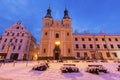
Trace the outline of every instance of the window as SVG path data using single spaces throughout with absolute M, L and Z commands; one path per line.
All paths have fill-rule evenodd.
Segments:
M 22 33 L 22 36 L 24 36 L 24 33 Z
M 14 41 L 17 42 L 17 39 Z
M 82 41 L 85 41 L 84 37 L 83 39 L 82 37 Z
M 19 25 L 18 27 L 15 28 L 18 29 L 19 29 Z
M 10 39 L 10 42 L 12 42 L 12 39 Z
M 70 53 L 70 47 L 68 50 L 68 53 Z
M 15 46 L 13 46 L 13 50 L 15 50 Z
M 2 47 L 2 51 L 5 47 L 5 46 L 4 44 Z
M 94 45 L 90 44 L 90 48 L 93 48 L 93 46 Z
M 9 32 L 8 31 L 7 36 L 9 36 Z
M 100 45 L 99 44 L 95 45 L 98 47 L 96 48 L 100 48 Z
M 98 38 L 95 38 L 96 41 L 98 41 Z
M 111 41 L 111 38 L 108 38 L 109 41 Z
M 56 38 L 59 38 L 59 34 L 57 32 L 56 34 Z
M 46 37 L 47 36 L 47 32 L 45 32 Z
M 110 44 L 111 48 L 115 48 L 114 47 L 111 43 L 111 46 Z
M 113 55 L 116 57 L 117 57 L 117 55 L 114 51 Z
M 78 51 L 77 53 L 77 57 L 80 57 L 80 53 Z
M 43 49 L 43 53 L 46 53 L 46 49 Z
M 14 33 L 12 33 L 12 36 L 14 36 Z
M 108 52 L 106 52 L 107 57 L 110 57 L 110 53 Z
M 19 46 L 18 49 L 19 51 L 21 48 L 21 46 Z
M 67 36 L 69 36 L 69 33 L 67 33 Z
M 104 44 L 104 48 L 107 48 L 107 46 L 108 45 Z
M 87 45 L 83 44 L 83 48 L 86 48 L 86 46 Z
M 5 39 L 4 42 L 7 42 L 7 39 Z
M 75 41 L 78 41 L 78 38 L 75 38 Z
M 120 44 L 118 44 L 117 47 L 120 48 Z
M 89 41 L 91 41 L 91 38 L 88 38 Z
M 19 36 L 19 33 L 17 33 L 17 36 Z
M 84 57 L 87 57 L 88 56 L 86 51 L 85 53 L 84 51 Z
M 102 37 L 102 41 L 105 41 L 104 37 L 103 39 Z
M 21 38 L 20 42 L 21 44 L 23 40 Z
M 115 37 L 115 41 L 118 41 L 117 37 L 116 39 Z
M 79 48 L 79 46 L 80 45 L 76 44 L 76 48 Z

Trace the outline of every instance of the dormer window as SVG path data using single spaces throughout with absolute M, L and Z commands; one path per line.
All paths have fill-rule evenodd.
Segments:
M 18 27 L 15 28 L 18 29 L 19 29 L 19 25 Z

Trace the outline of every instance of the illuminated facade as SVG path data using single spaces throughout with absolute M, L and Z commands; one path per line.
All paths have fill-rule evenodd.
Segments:
M 27 59 L 32 60 L 34 58 L 35 54 L 38 54 L 38 46 L 36 45 L 36 41 L 35 39 L 28 30 L 26 30 L 25 26 L 20 22 L 18 22 L 14 24 L 7 29 L 5 30 L 4 34 L 1 39 L 0 44 L 0 58 L 4 58 L 12 60 L 25 60 Z
M 47 11 L 47 13 L 45 17 L 43 19 L 42 34 L 40 42 L 40 58 L 43 59 L 57 59 L 55 60 L 60 59 L 72 59 L 74 58 L 72 48 L 72 29 L 71 22 L 72 22 L 70 17 L 69 17 L 67 9 L 66 8 L 64 12 L 64 16 L 62 20 L 62 21 L 57 20 L 53 20 L 52 16 L 51 15 L 51 10 L 50 7 Z
M 111 35 L 110 34 L 106 34 L 103 32 L 102 32 L 99 34 L 92 34 L 88 32 L 86 32 L 82 34 L 78 33 L 79 32 L 72 33 L 72 22 L 70 17 L 69 17 L 67 9 L 65 9 L 64 14 L 64 16 L 62 20 L 61 21 L 57 20 L 53 20 L 52 16 L 51 15 L 51 9 L 49 8 L 46 15 L 43 19 L 42 34 L 40 42 L 40 58 L 43 59 L 71 59 L 75 58 L 78 59 L 120 59 L 120 35 L 115 34 Z

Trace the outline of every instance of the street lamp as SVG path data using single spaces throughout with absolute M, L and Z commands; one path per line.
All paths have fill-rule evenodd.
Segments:
M 58 41 L 55 42 L 56 45 L 60 45 L 60 42 Z

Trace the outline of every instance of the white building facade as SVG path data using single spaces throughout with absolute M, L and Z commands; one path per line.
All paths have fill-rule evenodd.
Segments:
M 7 29 L 5 31 L 1 39 L 0 44 L 0 57 L 3 58 L 9 59 L 12 60 L 24 60 L 28 59 L 32 60 L 34 58 L 34 54 L 35 54 L 38 52 L 34 53 L 34 51 L 37 47 L 35 38 L 33 38 L 33 36 L 31 34 L 25 27 L 21 22 L 18 22 L 14 24 Z

